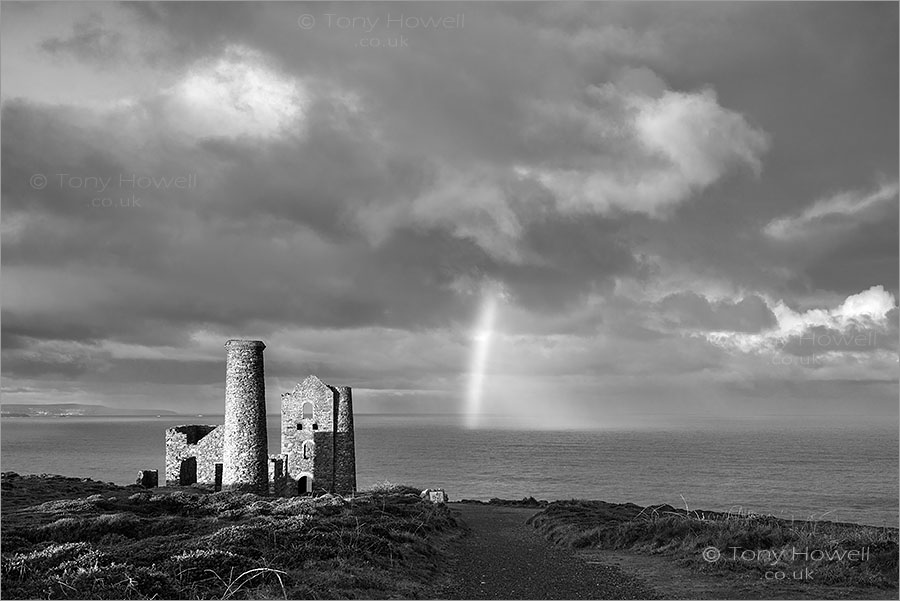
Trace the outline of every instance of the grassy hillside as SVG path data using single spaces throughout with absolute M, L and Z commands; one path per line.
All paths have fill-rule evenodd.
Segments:
M 18 494 L 16 506 L 5 506 L 2 524 L 2 598 L 140 599 L 145 598 L 191 599 L 196 598 L 415 598 L 427 595 L 427 586 L 439 572 L 439 540 L 459 527 L 447 508 L 420 501 L 417 489 L 388 485 L 348 500 L 332 495 L 315 498 L 276 498 L 226 492 L 206 493 L 198 490 L 152 491 L 86 482 L 92 489 L 104 491 L 82 498 L 56 499 L 30 505 Z M 4 474 L 3 493 L 28 486 L 27 478 Z M 70 497 L 76 485 L 68 482 Z

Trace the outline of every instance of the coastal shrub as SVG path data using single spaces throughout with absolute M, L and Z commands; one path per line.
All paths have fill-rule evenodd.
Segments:
M 2 565 L 2 574 L 3 578 L 21 579 L 28 575 L 42 573 L 64 562 L 89 554 L 95 550 L 89 543 L 80 542 L 78 543 L 50 544 L 37 549 L 29 553 L 19 553 L 4 557 Z
M 273 508 L 273 504 L 263 500 L 258 500 L 251 503 L 247 506 L 246 510 L 249 515 L 271 515 Z
M 273 504 L 272 513 L 275 515 L 309 515 L 315 512 L 316 507 L 314 498 L 308 497 L 292 497 L 279 499 Z
M 384 481 L 374 484 L 365 491 L 364 492 L 372 493 L 382 495 L 386 494 L 399 495 L 404 495 L 408 494 L 415 495 L 421 495 L 422 489 L 407 485 L 401 484 L 395 484 L 385 479 Z
M 175 598 L 177 591 L 170 576 L 153 567 L 141 567 L 113 561 L 110 555 L 83 543 L 71 543 L 63 545 L 54 545 L 29 554 L 3 558 L 3 596 L 7 598 L 70 598 L 74 599 L 103 598 L 135 599 L 140 598 Z
M 217 575 L 221 573 L 233 573 L 236 569 L 238 574 L 257 566 L 247 557 L 231 551 L 219 549 L 198 548 L 188 551 L 184 551 L 172 558 L 171 562 L 177 566 L 177 573 L 179 577 L 189 576 L 193 579 L 200 577 L 210 577 L 209 572 Z
M 311 497 L 277 498 L 233 492 L 207 493 L 200 491 L 137 491 L 122 487 L 80 499 L 53 499 L 3 516 L 2 527 L 3 552 L 0 561 L 0 592 L 3 598 L 200 598 L 321 598 L 422 597 L 442 564 L 436 537 L 460 528 L 449 509 L 420 500 L 412 487 L 389 487 L 377 492 L 362 492 L 346 499 L 334 494 Z M 48 488 L 47 495 L 59 493 Z
M 66 512 L 64 513 L 91 511 L 95 509 L 95 502 L 100 501 L 100 495 L 94 495 L 97 499 L 91 501 L 92 497 L 84 499 L 61 499 L 46 502 L 35 507 L 35 511 L 46 512 Z
M 797 521 L 746 513 L 701 512 L 677 509 L 667 505 L 642 508 L 635 505 L 616 505 L 600 502 L 574 500 L 553 502 L 527 521 L 555 544 L 575 548 L 600 548 L 669 555 L 683 563 L 701 570 L 715 570 L 762 574 L 773 567 L 766 561 L 727 560 L 731 556 L 739 557 L 742 551 L 768 550 L 773 557 L 792 558 L 782 563 L 790 568 L 809 567 L 815 574 L 815 583 L 839 586 L 896 587 L 898 580 L 898 530 L 891 528 L 882 528 L 825 522 Z M 814 550 L 832 554 L 867 548 L 867 560 L 861 561 L 806 560 L 803 551 Z M 703 560 L 702 551 L 709 547 L 717 548 L 727 558 L 712 564 Z M 795 557 L 793 553 L 796 548 L 801 554 Z
M 118 556 L 124 558 L 137 565 L 150 565 L 167 561 L 179 553 L 192 546 L 197 539 L 197 532 L 192 532 L 181 534 L 173 534 L 161 536 L 153 536 L 137 539 L 131 539 L 114 547 Z
M 112 562 L 106 565 L 96 564 L 76 567 L 68 566 L 64 569 L 53 571 L 50 575 L 50 580 L 55 586 L 51 586 L 51 591 L 58 591 L 60 595 L 52 595 L 52 598 L 93 599 L 116 598 L 127 599 L 177 598 L 178 590 L 172 578 L 167 574 L 154 567 L 133 566 L 129 564 Z
M 155 518 L 141 518 L 132 513 L 105 513 L 99 515 L 61 518 L 33 530 L 26 536 L 33 541 L 53 540 L 58 542 L 75 541 L 97 541 L 106 536 L 112 535 L 132 539 L 178 533 L 192 527 L 193 523 L 183 517 L 163 516 Z
M 245 524 L 223 527 L 210 534 L 203 537 L 197 543 L 209 549 L 215 549 L 225 551 L 239 552 L 251 556 L 257 555 L 260 548 L 266 545 L 266 530 L 253 525 Z

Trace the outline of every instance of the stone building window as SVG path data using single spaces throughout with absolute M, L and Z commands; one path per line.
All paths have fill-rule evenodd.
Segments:
M 314 430 L 318 430 L 318 425 L 317 423 L 313 423 L 312 428 Z
M 313 458 L 315 450 L 315 443 L 312 441 L 305 441 L 302 447 L 303 459 L 307 460 Z
M 298 430 L 299 431 L 303 429 L 303 424 L 301 423 L 297 423 L 296 426 L 296 430 Z
M 302 413 L 302 419 L 313 419 L 313 404 L 310 402 L 304 402 L 301 409 Z

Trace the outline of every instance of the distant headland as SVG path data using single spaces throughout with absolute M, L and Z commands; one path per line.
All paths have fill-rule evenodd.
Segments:
M 159 415 L 172 416 L 179 415 L 175 411 L 153 408 L 136 409 L 132 408 L 115 408 L 102 405 L 72 403 L 38 404 L 4 403 L 0 417 L 6 418 L 13 417 L 82 417 L 105 416 L 154 416 Z

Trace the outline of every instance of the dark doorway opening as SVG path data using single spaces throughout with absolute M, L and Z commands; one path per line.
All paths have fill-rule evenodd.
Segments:
M 189 486 L 197 482 L 197 461 L 195 456 L 182 460 L 180 467 L 179 478 L 179 486 Z
M 302 476 L 298 482 L 298 490 L 299 494 L 304 495 L 310 494 L 312 491 L 312 479 L 307 476 Z
M 222 491 L 223 471 L 223 463 L 215 463 L 215 472 L 214 491 Z

